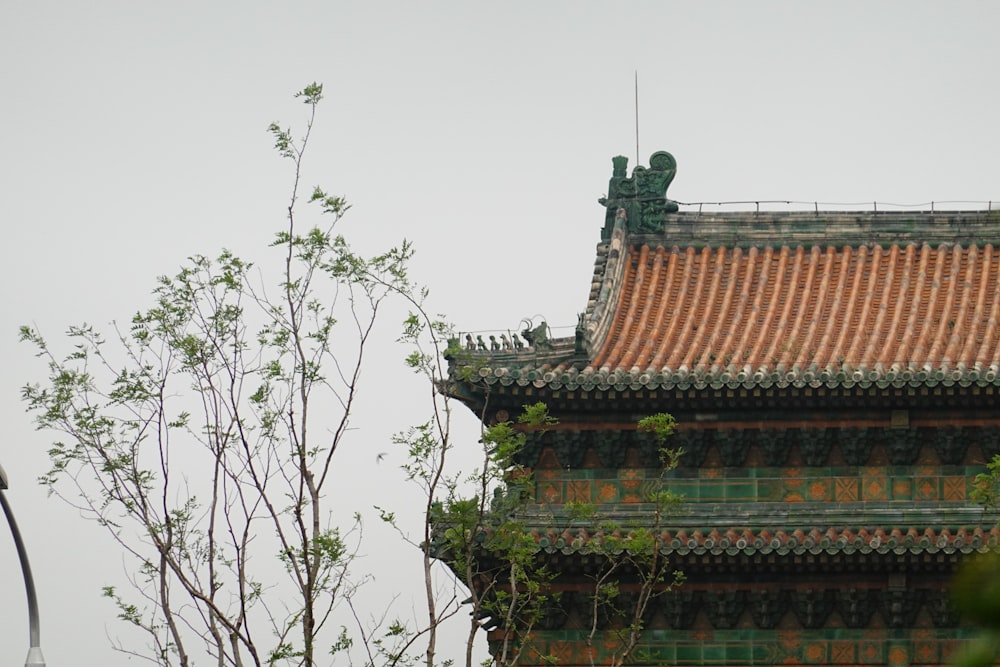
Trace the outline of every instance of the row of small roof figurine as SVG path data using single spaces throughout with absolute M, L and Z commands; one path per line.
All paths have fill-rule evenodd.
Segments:
M 501 334 L 499 341 L 495 335 L 489 335 L 489 344 L 486 343 L 481 335 L 477 335 L 474 341 L 471 334 L 466 334 L 465 339 L 465 345 L 467 350 L 472 351 L 522 351 L 525 345 L 515 332 L 509 337 L 505 334 Z

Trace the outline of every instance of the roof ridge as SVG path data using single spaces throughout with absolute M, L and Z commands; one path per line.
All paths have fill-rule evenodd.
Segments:
M 724 245 L 728 247 L 758 245 L 798 246 L 827 245 L 842 246 L 906 244 L 910 242 L 933 244 L 963 242 L 969 243 L 1000 242 L 1000 210 L 980 211 L 914 212 L 837 212 L 831 211 L 799 212 L 667 213 L 662 216 L 662 226 L 658 231 L 631 235 L 630 241 L 651 244 L 662 243 L 672 245 Z

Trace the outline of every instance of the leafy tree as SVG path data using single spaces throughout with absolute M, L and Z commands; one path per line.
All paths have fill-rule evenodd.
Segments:
M 960 654 L 957 663 L 962 667 L 985 667 L 995 664 L 1000 656 L 1000 553 L 994 549 L 985 553 L 976 555 L 962 563 L 953 581 L 953 595 L 957 609 L 983 629 L 968 649 Z M 988 510 L 996 511 L 998 502 L 997 490 L 1000 485 L 1000 455 L 995 455 L 986 465 L 986 471 L 977 475 L 973 480 L 971 498 Z
M 128 591 L 104 587 L 121 620 L 145 636 L 145 647 L 118 642 L 115 648 L 159 665 L 190 665 L 206 654 L 219 665 L 312 665 L 344 659 L 371 667 L 452 664 L 439 658 L 439 629 L 470 603 L 464 666 L 473 667 L 473 646 L 483 627 L 507 628 L 493 658 L 498 665 L 517 665 L 531 633 L 555 601 L 550 583 L 559 575 L 546 569 L 525 519 L 532 509 L 532 474 L 516 462 L 528 431 L 543 431 L 556 423 L 544 404 L 528 405 L 518 420 L 481 426 L 482 464 L 474 471 L 453 471 L 451 403 L 455 380 L 475 381 L 477 368 L 470 358 L 448 364 L 463 352 L 452 338 L 452 327 L 426 307 L 427 290 L 412 284 L 406 270 L 413 252 L 407 242 L 369 258 L 356 253 L 336 227 L 349 207 L 345 200 L 314 187 L 306 200 L 322 224 L 302 225 L 301 183 L 304 157 L 324 89 L 313 83 L 295 95 L 309 108 L 301 137 L 273 122 L 268 128 L 278 154 L 293 165 L 286 224 L 270 244 L 282 270 L 275 276 L 226 250 L 214 258 L 193 255 L 177 274 L 158 278 L 151 306 L 106 333 L 88 324 L 68 328 L 66 345 L 53 346 L 35 327 L 23 326 L 20 335 L 46 363 L 47 379 L 24 387 L 22 396 L 39 429 L 54 434 L 48 471 L 40 481 L 113 536 L 134 566 Z M 421 552 L 426 616 L 417 622 L 392 616 L 387 605 L 382 615 L 363 621 L 358 590 L 365 578 L 354 570 L 363 528 L 359 514 L 345 526 L 332 519 L 352 514 L 328 501 L 339 449 L 346 444 L 375 324 L 389 299 L 400 298 L 411 308 L 400 339 L 412 347 L 406 365 L 427 379 L 430 419 L 394 438 L 408 453 L 405 476 L 421 486 L 425 502 L 419 535 L 398 526 L 391 507 L 379 510 Z M 648 599 L 674 586 L 658 554 L 658 523 L 676 499 L 662 488 L 654 497 L 656 527 L 608 530 L 598 548 L 607 566 L 594 581 L 594 614 L 619 593 L 616 583 L 623 568 L 642 572 L 640 591 L 622 636 L 619 665 L 637 644 Z M 674 427 L 670 415 L 657 415 L 639 424 L 663 443 Z M 334 609 L 342 603 L 354 621 L 351 629 L 334 621 Z M 681 453 L 664 448 L 666 472 Z M 591 508 L 570 508 L 580 516 L 597 517 Z
M 337 604 L 351 599 L 361 581 L 351 572 L 361 533 L 360 517 L 343 526 L 330 516 L 351 516 L 327 501 L 338 450 L 347 443 L 373 328 L 388 297 L 413 289 L 406 274 L 411 251 L 407 242 L 370 258 L 357 254 L 336 227 L 349 207 L 345 200 L 315 187 L 305 198 L 319 223 L 303 226 L 303 161 L 324 88 L 315 82 L 296 94 L 309 110 L 301 137 L 273 122 L 268 128 L 278 153 L 292 164 L 292 183 L 285 227 L 275 237 L 271 249 L 280 256 L 281 275 L 272 275 L 225 250 L 213 259 L 193 255 L 176 275 L 158 278 L 152 305 L 106 333 L 88 324 L 68 328 L 66 345 L 52 345 L 36 328 L 24 326 L 19 334 L 47 364 L 47 380 L 23 387 L 23 399 L 38 428 L 53 434 L 50 469 L 40 480 L 111 534 L 135 566 L 129 591 L 106 587 L 103 593 L 117 605 L 119 618 L 145 634 L 147 646 L 117 648 L 161 665 L 189 665 L 205 653 L 220 665 L 315 665 L 322 654 L 348 645 L 351 639 L 331 626 L 331 613 Z
M 616 667 L 625 664 L 633 654 L 642 636 L 650 603 L 655 597 L 670 592 L 685 581 L 683 572 L 669 569 L 661 553 L 661 533 L 666 517 L 681 504 L 682 498 L 667 488 L 666 473 L 677 468 L 685 450 L 666 446 L 677 426 L 673 416 L 667 413 L 658 413 L 641 419 L 637 424 L 637 430 L 651 435 L 657 443 L 661 467 L 659 478 L 648 500 L 652 503 L 651 525 L 628 528 L 612 524 L 604 524 L 599 550 L 604 559 L 603 566 L 593 578 L 592 612 L 588 646 L 592 646 L 597 638 L 601 604 L 605 604 L 624 616 L 622 627 L 612 631 L 615 649 L 611 652 L 610 665 Z M 615 603 L 624 595 L 619 582 L 624 569 L 633 572 L 636 580 L 629 594 L 628 604 L 623 605 Z M 594 521 L 600 518 L 595 512 L 589 520 Z
M 995 455 L 986 465 L 986 471 L 977 475 L 973 480 L 972 490 L 970 494 L 972 500 L 987 509 L 996 509 L 998 502 L 997 491 L 1000 484 L 1000 455 Z
M 550 596 L 545 586 L 553 575 L 537 563 L 538 546 L 523 522 L 522 511 L 529 501 L 531 477 L 515 460 L 526 439 L 524 433 L 510 420 L 489 425 L 481 421 L 482 465 L 471 472 L 450 472 L 449 453 L 455 445 L 451 440 L 449 383 L 445 368 L 434 355 L 424 356 L 422 364 L 411 364 L 415 369 L 439 380 L 432 383 L 435 419 L 397 436 L 397 442 L 408 447 L 408 462 L 403 466 L 409 480 L 420 484 L 427 502 L 424 513 L 422 541 L 414 541 L 396 524 L 394 516 L 383 512 L 383 519 L 393 524 L 424 556 L 428 616 L 426 630 L 410 632 L 409 636 L 434 635 L 445 620 L 455 615 L 462 603 L 468 604 L 469 624 L 463 665 L 473 667 L 473 644 L 484 628 L 517 626 L 525 633 L 539 619 Z M 517 421 L 521 428 L 543 428 L 555 423 L 544 404 L 527 405 Z M 497 665 L 517 665 L 523 647 L 510 636 L 503 639 L 493 658 Z M 464 601 L 452 593 L 440 600 L 435 580 L 441 576 L 452 578 L 468 596 Z M 454 342 L 443 348 L 449 356 L 461 354 Z M 436 665 L 431 649 L 424 654 L 425 665 Z M 447 562 L 447 573 L 434 565 Z
M 473 641 L 483 629 L 503 628 L 491 648 L 495 665 L 516 666 L 531 645 L 531 633 L 559 603 L 558 573 L 549 570 L 531 527 L 531 518 L 545 509 L 533 499 L 534 480 L 530 470 L 517 463 L 528 432 L 542 433 L 557 423 L 543 402 L 525 406 L 517 420 L 486 424 L 491 387 L 477 379 L 482 360 L 462 349 L 446 322 L 429 316 L 420 303 L 415 301 L 403 338 L 415 348 L 407 363 L 428 378 L 431 391 L 432 419 L 397 436 L 397 442 L 407 447 L 408 460 L 404 467 L 408 478 L 421 486 L 425 500 L 423 533 L 418 541 L 401 529 L 400 533 L 423 553 L 428 615 L 426 630 L 409 630 L 408 642 L 423 632 L 434 633 L 442 621 L 457 612 L 457 597 L 450 592 L 443 600 L 435 596 L 434 559 L 446 562 L 461 588 L 467 591 L 470 623 L 466 642 L 465 667 L 473 667 Z M 604 617 L 609 606 L 625 609 L 628 617 L 613 633 L 619 648 L 614 657 L 615 665 L 623 664 L 638 644 L 650 600 L 680 584 L 683 575 L 669 571 L 660 552 L 659 536 L 664 518 L 680 500 L 666 488 L 665 475 L 677 466 L 683 451 L 668 448 L 665 443 L 676 427 L 672 417 L 664 413 L 643 419 L 636 428 L 651 434 L 660 446 L 663 468 L 652 498 L 652 526 L 620 527 L 603 522 L 594 508 L 571 504 L 550 513 L 545 522 L 555 527 L 559 521 L 586 520 L 605 528 L 592 544 L 594 556 L 603 557 L 603 567 L 593 581 L 589 642 L 597 641 L 598 619 Z M 481 464 L 468 473 L 452 472 L 448 460 L 453 444 L 450 423 L 452 394 L 457 383 L 477 385 L 485 397 L 481 416 Z M 639 578 L 635 589 L 622 594 L 619 584 L 625 577 Z M 435 665 L 433 649 L 423 656 L 427 667 Z M 394 515 L 383 510 L 383 519 L 397 526 Z M 619 597 L 629 599 L 626 605 L 613 604 Z

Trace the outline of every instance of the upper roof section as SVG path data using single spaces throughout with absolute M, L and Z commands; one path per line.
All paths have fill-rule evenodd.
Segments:
M 488 382 L 572 389 L 794 386 L 897 386 L 921 384 L 1000 384 L 1000 211 L 912 212 L 680 213 L 664 193 L 677 165 L 667 153 L 654 153 L 649 170 L 638 168 L 626 179 L 623 158 L 617 158 L 608 198 L 600 200 L 608 209 L 589 300 L 575 337 L 517 350 L 481 353 L 479 375 Z

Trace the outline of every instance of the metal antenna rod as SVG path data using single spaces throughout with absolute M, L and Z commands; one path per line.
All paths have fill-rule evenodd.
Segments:
M 639 115 L 638 92 L 638 73 L 635 69 L 634 90 L 635 88 L 635 124 L 636 146 L 636 165 L 639 165 Z

